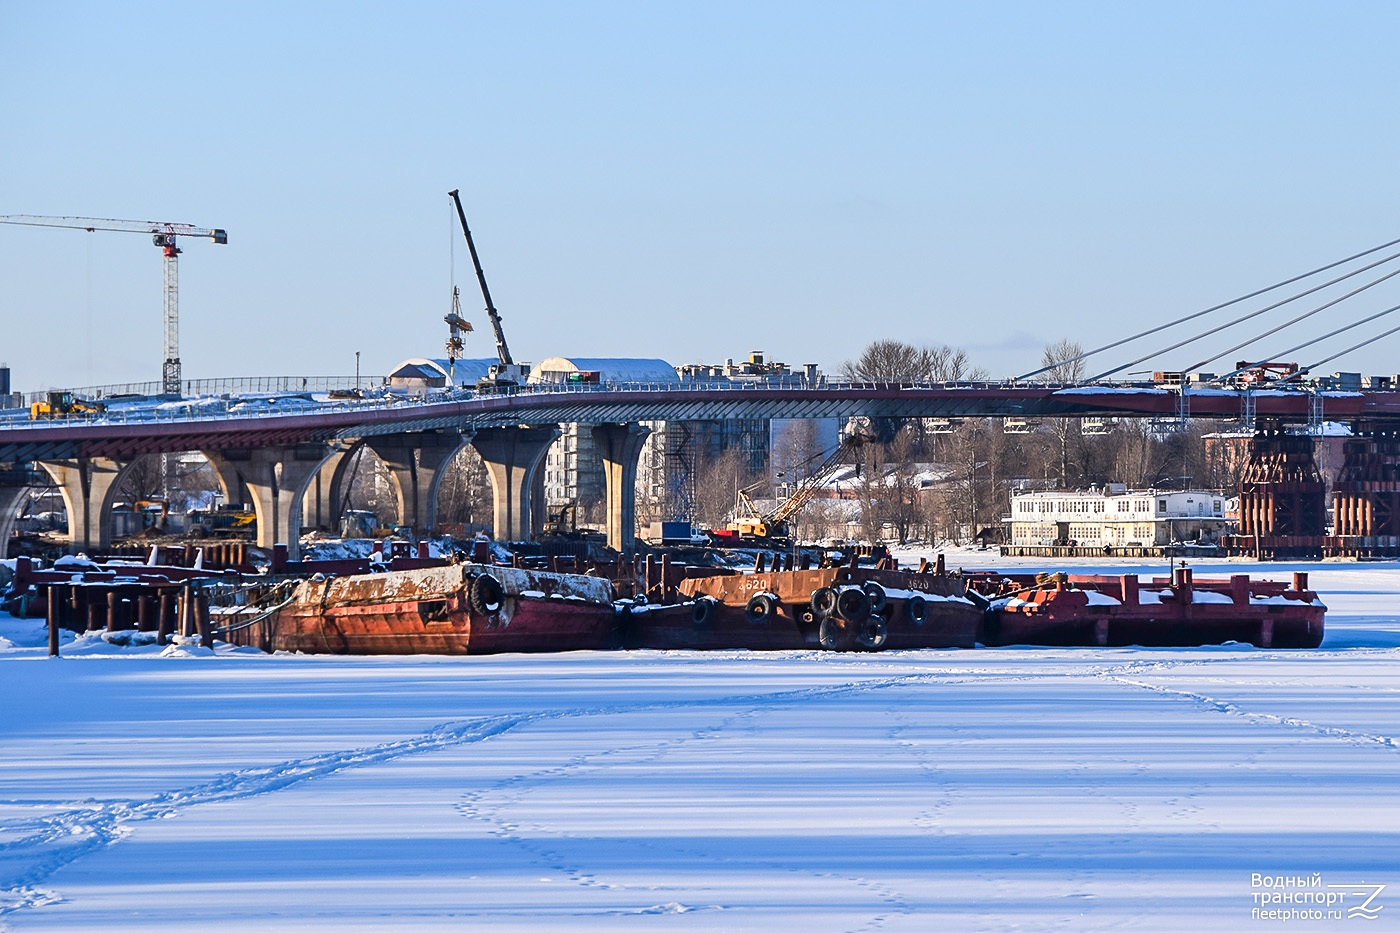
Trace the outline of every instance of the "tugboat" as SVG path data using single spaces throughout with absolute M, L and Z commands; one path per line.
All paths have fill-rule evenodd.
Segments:
M 1135 574 L 1119 576 L 1052 574 L 1033 576 L 986 573 L 973 576 L 973 586 L 991 599 L 980 641 L 989 646 L 1020 644 L 1063 646 L 1194 646 L 1235 641 L 1263 648 L 1316 648 L 1323 642 L 1325 606 L 1309 587 L 1307 573 L 1294 573 L 1290 583 L 1256 580 L 1240 573 L 1226 578 L 1195 578 L 1190 567 L 1175 568 L 1171 578 L 1155 577 L 1145 583 Z
M 335 654 L 483 654 L 507 652 L 551 652 L 615 647 L 615 623 L 612 583 L 599 577 L 465 563 L 447 566 L 306 580 L 298 584 L 289 599 L 270 616 L 257 638 L 267 650 Z

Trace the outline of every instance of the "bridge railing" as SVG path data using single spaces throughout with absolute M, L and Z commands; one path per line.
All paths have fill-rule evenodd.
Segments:
M 282 376 L 229 377 L 185 380 L 182 384 L 182 395 L 187 397 L 229 394 L 304 392 L 323 393 L 336 389 L 369 388 L 378 387 L 387 381 L 385 377 L 371 376 Z M 80 398 L 102 400 L 125 396 L 157 396 L 163 393 L 163 383 L 155 381 L 79 387 L 65 390 Z M 25 405 L 47 401 L 48 390 L 26 393 Z
M 104 390 L 102 396 L 77 388 L 74 393 L 87 398 L 104 397 L 112 404 L 106 411 L 50 420 L 29 421 L 27 409 L 10 411 L 1 419 L 13 427 L 59 427 L 76 423 L 131 423 L 212 421 L 416 407 L 440 403 L 497 397 L 495 393 L 483 394 L 472 388 L 431 389 L 416 393 L 386 389 L 379 378 L 361 377 L 360 382 L 375 394 L 360 398 L 315 399 L 302 396 L 355 387 L 353 377 L 241 377 L 228 379 L 187 381 L 190 397 L 148 405 L 114 403 L 115 396 L 158 394 L 158 383 L 138 383 L 90 388 Z M 513 397 L 583 396 L 609 392 L 729 395 L 777 391 L 869 391 L 897 389 L 979 390 L 1025 388 L 1050 389 L 1085 387 L 1074 383 L 1033 383 L 1006 381 L 923 383 L 854 382 L 821 379 L 817 381 L 720 381 L 553 383 L 527 384 L 512 390 Z M 153 393 L 115 391 L 144 387 L 154 389 Z M 1102 384 L 1105 389 L 1138 384 Z M 264 392 L 269 398 L 255 397 Z

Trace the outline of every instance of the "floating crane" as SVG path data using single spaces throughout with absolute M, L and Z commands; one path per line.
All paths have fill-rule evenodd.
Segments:
M 182 390 L 182 375 L 179 351 L 178 273 L 177 258 L 181 251 L 177 245 L 177 237 L 205 237 L 217 244 L 228 244 L 226 230 L 215 228 L 199 228 L 188 224 L 75 217 L 51 217 L 31 215 L 0 215 L 0 223 L 85 230 L 89 232 L 104 231 L 145 233 L 152 235 L 154 244 L 163 250 L 164 264 L 163 290 L 164 320 L 162 391 L 168 395 L 180 395 Z
M 485 303 L 488 316 L 494 331 L 499 362 L 489 368 L 487 377 L 477 384 L 479 390 L 509 391 L 518 385 L 518 372 L 509 350 L 503 330 L 500 316 L 493 303 L 459 196 L 459 189 L 454 189 L 448 193 L 455 205 L 457 214 L 466 239 Z

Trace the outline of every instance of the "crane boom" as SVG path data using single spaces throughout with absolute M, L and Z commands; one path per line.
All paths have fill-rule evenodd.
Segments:
M 154 244 L 163 249 L 163 312 L 164 316 L 162 386 L 164 394 L 179 395 L 183 386 L 179 353 L 178 273 L 177 258 L 180 252 L 176 238 L 183 236 L 206 237 L 216 244 L 227 244 L 228 238 L 225 230 L 218 228 L 200 228 L 189 224 L 64 216 L 57 217 L 34 215 L 0 215 L 0 223 L 20 225 L 84 230 L 88 232 L 103 231 L 144 233 L 152 235 Z
M 486 306 L 486 310 L 494 331 L 499 360 L 502 367 L 512 367 L 514 363 L 507 345 L 502 326 L 500 316 L 493 303 L 486 280 L 459 196 L 459 189 L 454 189 L 448 193 L 453 200 L 465 236 Z
M 85 230 L 89 232 L 104 231 L 149 233 L 170 236 L 187 236 L 206 237 L 219 244 L 227 244 L 227 234 L 225 230 L 216 228 L 200 228 L 189 224 L 148 221 L 128 221 L 104 218 L 65 217 L 50 217 L 35 215 L 0 215 L 0 223 Z

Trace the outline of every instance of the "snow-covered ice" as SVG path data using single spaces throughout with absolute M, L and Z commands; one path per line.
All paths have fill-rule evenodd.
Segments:
M 1273 651 L 1233 645 L 1192 649 L 986 649 L 867 654 L 616 652 L 455 659 L 267 656 L 244 650 L 113 645 L 92 636 L 65 643 L 61 660 L 46 659 L 42 625 L 0 616 L 0 925 L 9 930 L 799 930 L 804 931 L 1393 929 L 1400 921 L 1400 564 L 1259 565 L 1198 561 L 1197 577 L 1241 571 L 1282 579 L 1303 568 L 1329 608 L 1327 639 L 1318 651 Z M 1377 921 L 1254 919 L 1261 896 L 1382 883 Z M 1264 887 L 1254 877 L 1316 879 L 1320 888 Z M 949 565 L 1036 567 L 964 553 Z M 1165 572 L 1165 566 L 1093 565 L 1106 571 Z

